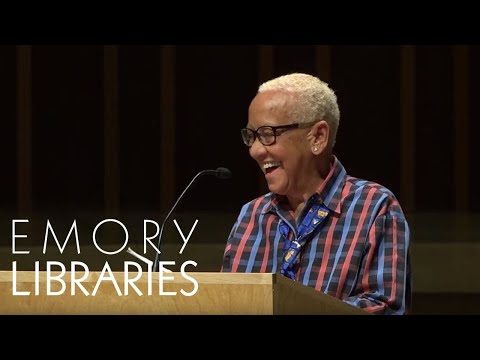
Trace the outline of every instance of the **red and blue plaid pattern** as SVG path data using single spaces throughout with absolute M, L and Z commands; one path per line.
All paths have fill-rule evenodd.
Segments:
M 329 174 L 312 199 L 324 204 L 330 211 L 327 218 L 311 240 L 304 246 L 299 262 L 296 267 L 296 280 L 317 290 L 333 296 L 353 305 L 375 314 L 405 314 L 409 312 L 411 301 L 411 280 L 409 246 L 410 234 L 408 224 L 400 205 L 390 190 L 376 183 L 349 176 L 339 160 L 335 157 Z M 279 223 L 282 218 L 287 221 L 292 228 L 297 229 L 293 214 L 282 206 L 283 197 L 268 193 L 244 205 L 232 229 L 227 242 L 223 261 L 222 272 L 280 272 L 283 261 L 283 251 L 284 239 L 279 230 Z

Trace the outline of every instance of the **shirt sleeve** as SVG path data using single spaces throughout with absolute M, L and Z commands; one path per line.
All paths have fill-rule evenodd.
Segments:
M 227 239 L 227 241 L 224 252 L 222 264 L 220 272 L 231 272 L 231 261 L 232 253 L 231 255 L 232 240 L 235 233 L 238 227 L 239 221 L 240 223 L 240 218 L 238 218 L 234 224 Z
M 374 314 L 395 315 L 404 315 L 409 311 L 411 292 L 410 258 L 409 251 L 410 233 L 408 224 L 396 200 L 384 213 L 377 216 L 369 232 L 361 268 L 355 293 L 351 296 L 344 299 L 344 301 Z

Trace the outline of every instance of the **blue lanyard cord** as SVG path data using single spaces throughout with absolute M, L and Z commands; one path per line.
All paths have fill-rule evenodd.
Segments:
M 322 204 L 314 204 L 304 217 L 299 227 L 297 239 L 290 239 L 296 235 L 292 232 L 291 232 L 288 224 L 283 220 L 280 221 L 279 230 L 284 239 L 283 262 L 280 273 L 295 281 L 295 267 L 300 261 L 299 255 L 306 243 L 311 240 L 314 232 L 323 222 L 328 217 L 329 209 Z M 289 239 L 289 233 L 292 234 Z

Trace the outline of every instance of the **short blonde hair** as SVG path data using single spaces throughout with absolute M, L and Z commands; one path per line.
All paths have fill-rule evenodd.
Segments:
M 336 96 L 333 90 L 327 84 L 316 77 L 311 75 L 300 73 L 293 73 L 275 78 L 260 85 L 258 89 L 259 93 L 267 91 L 279 91 L 292 92 L 296 94 L 295 107 L 292 111 L 291 115 L 297 122 L 310 122 L 324 120 L 330 125 L 331 147 L 334 145 L 339 124 L 340 114 Z

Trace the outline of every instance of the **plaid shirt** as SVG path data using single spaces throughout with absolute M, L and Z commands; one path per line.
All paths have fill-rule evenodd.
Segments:
M 333 165 L 326 179 L 306 204 L 303 214 L 307 212 L 313 201 L 323 203 L 331 212 L 310 241 L 306 243 L 301 254 L 300 260 L 295 269 L 296 281 L 375 314 L 405 314 L 409 312 L 411 300 L 411 285 L 409 243 L 410 234 L 407 221 L 397 200 L 390 190 L 376 183 L 349 176 L 338 159 L 333 156 Z M 283 262 L 283 247 L 284 239 L 278 230 L 281 217 L 289 226 L 291 235 L 297 232 L 297 225 L 292 212 L 282 207 L 284 197 L 268 193 L 244 205 L 230 233 L 225 250 L 222 268 L 223 272 L 279 272 Z

